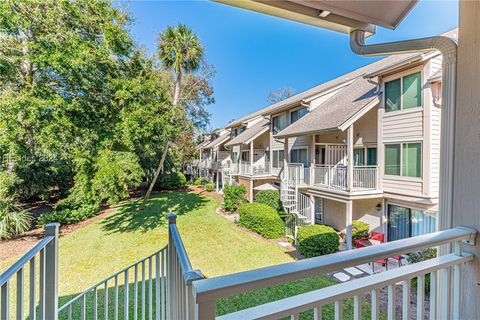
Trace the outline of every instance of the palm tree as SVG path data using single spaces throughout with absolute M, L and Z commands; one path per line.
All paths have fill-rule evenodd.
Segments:
M 203 57 L 203 47 L 197 35 L 189 28 L 186 25 L 180 24 L 176 26 L 168 26 L 165 31 L 159 35 L 157 53 L 163 67 L 173 72 L 175 79 L 173 98 L 173 110 L 172 115 L 184 114 L 183 110 L 178 106 L 181 94 L 182 76 L 197 70 Z M 162 152 L 162 155 L 152 181 L 146 194 L 141 208 L 143 209 L 147 200 L 150 195 L 159 175 L 163 170 L 165 159 L 171 144 L 175 137 L 171 135 L 167 138 Z M 171 123 L 174 120 L 172 116 Z

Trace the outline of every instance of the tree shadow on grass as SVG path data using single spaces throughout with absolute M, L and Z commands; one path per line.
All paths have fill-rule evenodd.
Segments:
M 102 229 L 108 233 L 127 233 L 140 231 L 145 233 L 160 226 L 168 224 L 167 214 L 174 213 L 178 215 L 184 215 L 194 210 L 202 208 L 210 200 L 194 193 L 178 192 L 174 193 L 164 193 L 156 196 L 149 199 L 143 211 L 139 210 L 143 200 L 134 201 L 130 201 L 120 205 L 115 213 L 102 220 Z

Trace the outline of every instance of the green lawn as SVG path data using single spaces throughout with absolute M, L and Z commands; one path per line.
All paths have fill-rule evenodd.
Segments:
M 59 251 L 60 264 L 59 268 L 61 305 L 74 295 L 134 262 L 164 247 L 167 242 L 167 222 L 166 215 L 170 212 L 178 213 L 177 224 L 193 266 L 202 271 L 207 277 L 211 277 L 277 264 L 294 260 L 286 251 L 276 244 L 245 233 L 232 223 L 217 215 L 215 211 L 220 204 L 216 199 L 191 193 L 176 192 L 158 195 L 149 201 L 144 211 L 138 212 L 138 202 L 130 201 L 121 204 L 114 213 L 79 230 L 60 238 Z M 226 298 L 218 303 L 218 313 L 223 314 L 295 294 L 331 285 L 336 282 L 324 275 L 287 284 L 243 294 L 238 296 Z M 0 269 L 4 269 L 11 261 L 0 263 Z M 351 302 L 346 301 L 347 309 L 350 309 Z M 331 312 L 331 307 L 327 307 L 325 313 Z M 350 310 L 346 310 L 347 317 Z

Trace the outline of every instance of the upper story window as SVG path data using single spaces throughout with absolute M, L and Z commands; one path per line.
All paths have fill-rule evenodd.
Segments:
M 241 133 L 245 131 L 246 129 L 246 127 L 241 127 L 239 131 L 239 133 Z
M 385 175 L 393 175 L 411 177 L 421 177 L 422 159 L 422 147 L 421 143 L 402 143 L 398 144 L 389 144 L 385 145 Z
M 295 122 L 301 118 L 308 113 L 308 108 L 306 107 L 302 107 L 304 108 L 301 108 L 291 112 L 290 115 L 290 123 L 294 123 Z
M 408 109 L 422 106 L 421 92 L 421 72 L 417 72 L 385 83 L 385 111 L 387 112 Z
M 232 129 L 231 132 L 231 137 L 234 138 L 238 135 L 238 129 L 236 128 L 234 129 Z
M 272 118 L 272 130 L 274 134 L 278 133 L 286 127 L 286 114 L 282 114 Z

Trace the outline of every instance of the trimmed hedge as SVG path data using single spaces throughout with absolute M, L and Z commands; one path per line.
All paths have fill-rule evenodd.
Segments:
M 267 205 L 259 203 L 248 203 L 240 206 L 238 212 L 240 216 L 239 221 L 239 225 L 249 229 L 267 238 L 272 239 L 278 238 L 285 234 L 285 226 L 282 220 L 279 216 L 276 210 Z
M 369 224 L 365 222 L 357 220 L 353 220 L 355 221 L 352 221 L 352 239 L 355 240 L 369 237 Z
M 203 181 L 203 179 L 198 177 L 199 178 L 197 178 L 193 181 L 193 185 L 198 185 L 196 186 L 201 185 L 202 185 Z
M 185 187 L 187 183 L 187 180 L 184 174 L 180 172 L 171 172 L 166 174 L 162 174 L 158 179 L 156 185 L 157 188 L 161 190 L 177 190 Z
M 215 187 L 215 184 L 211 183 L 207 183 L 206 185 L 205 183 L 205 190 L 209 192 L 210 192 L 214 191 Z
M 263 190 L 256 193 L 254 199 L 255 203 L 260 203 L 268 205 L 273 208 L 277 211 L 280 211 L 282 208 L 282 204 L 280 198 L 280 194 L 278 190 Z
M 339 237 L 335 230 L 331 227 L 324 225 L 311 225 L 304 227 L 300 228 L 297 235 L 298 243 L 298 251 L 304 256 L 308 258 L 318 256 L 329 254 L 337 252 L 340 244 Z

